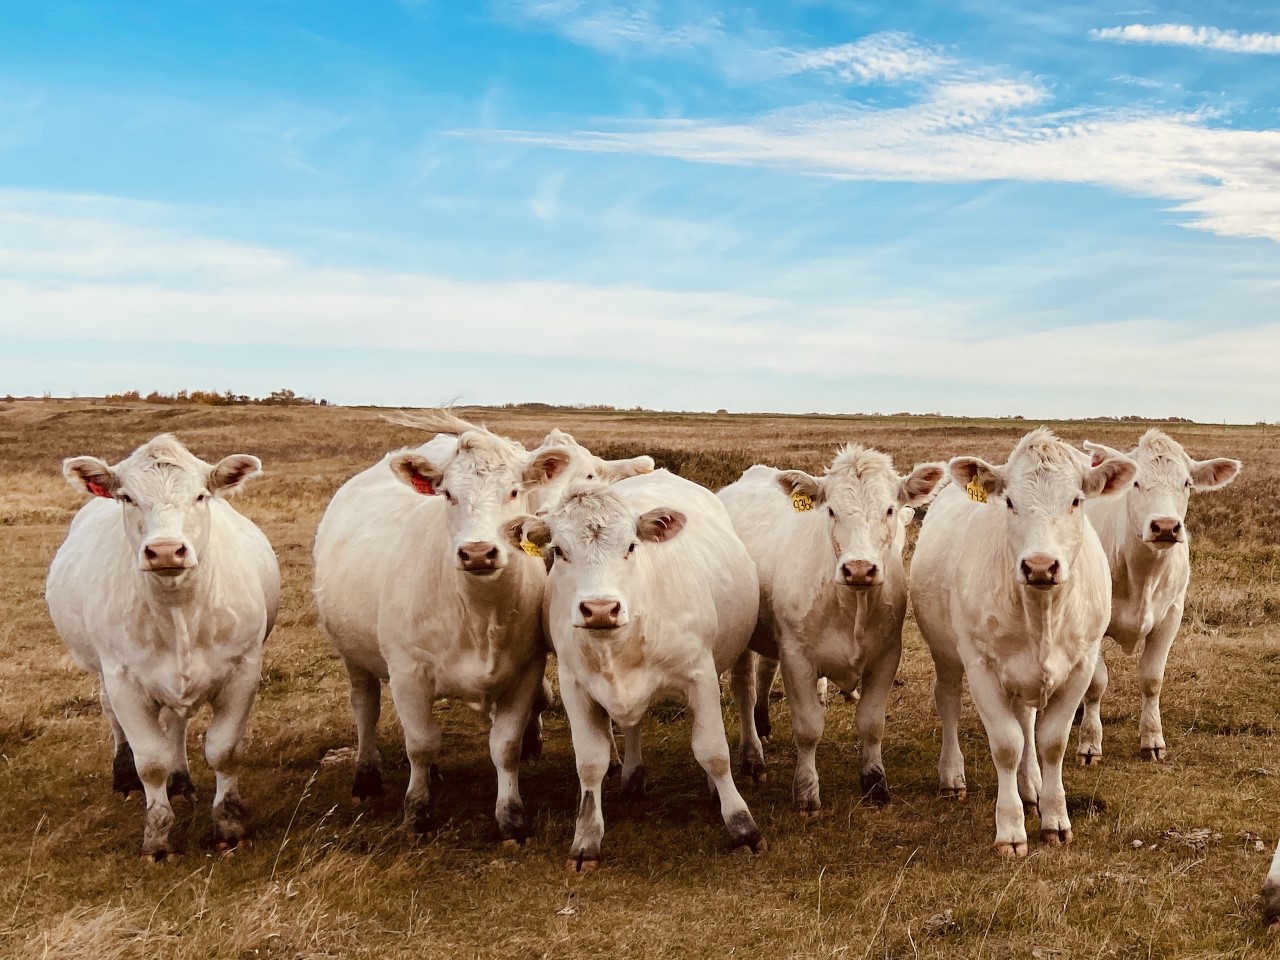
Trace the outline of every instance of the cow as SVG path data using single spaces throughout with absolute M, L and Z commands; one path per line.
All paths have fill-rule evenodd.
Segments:
M 1220 489 L 1233 481 L 1243 466 L 1238 460 L 1223 458 L 1200 461 L 1192 460 L 1178 442 L 1155 428 L 1147 431 L 1128 454 L 1086 440 L 1082 447 L 1095 461 L 1125 455 L 1139 465 L 1137 475 L 1125 495 L 1088 502 L 1085 512 L 1098 534 L 1111 568 L 1112 604 L 1107 634 L 1130 656 L 1141 647 L 1138 669 L 1142 704 L 1139 725 L 1139 743 L 1142 760 L 1161 761 L 1168 755 L 1160 717 L 1160 699 L 1166 662 L 1181 622 L 1190 575 L 1188 540 L 1185 518 L 1190 493 Z M 1101 701 L 1110 678 L 1104 656 L 1100 650 L 1091 684 L 1085 695 L 1077 753 L 1080 765 L 1097 765 L 1102 759 Z
M 1111 581 L 1103 549 L 1082 505 L 1091 498 L 1117 496 L 1131 483 L 1138 467 L 1126 457 L 1109 457 L 1096 465 L 1043 427 L 1023 436 L 1003 466 L 965 455 L 949 461 L 950 484 L 936 497 L 923 523 L 912 561 L 910 593 L 913 610 L 936 667 L 935 699 L 942 726 L 939 793 L 945 797 L 964 797 L 966 783 L 958 736 L 962 676 L 967 676 L 971 693 L 987 734 L 998 779 L 995 845 L 1000 856 L 1021 857 L 1029 853 L 1023 811 L 1038 810 L 1042 842 L 1057 846 L 1073 839 L 1061 774 L 1074 714 L 1090 681 L 1110 612 Z
M 673 696 L 687 701 L 692 717 L 692 750 L 718 797 L 723 818 L 734 844 L 761 853 L 768 847 L 735 784 L 721 709 L 719 678 L 745 650 L 757 618 L 759 591 L 755 567 L 720 501 L 705 488 L 663 470 L 613 483 L 575 482 L 545 516 L 512 521 L 506 528 L 509 543 L 531 543 L 553 554 L 545 607 L 547 627 L 556 654 L 560 694 L 569 718 L 580 785 L 580 802 L 567 869 L 574 873 L 592 871 L 599 865 L 604 828 L 600 789 L 611 762 L 611 719 L 623 729 L 627 744 L 622 773 L 624 795 L 641 794 L 645 775 L 639 743 L 640 721 L 656 697 Z M 741 720 L 744 732 L 752 727 L 749 709 Z
M 823 477 L 756 464 L 718 494 L 757 567 L 760 583 L 760 614 L 751 647 L 781 661 L 797 756 L 792 795 L 798 811 L 817 817 L 821 808 L 815 749 L 823 733 L 824 713 L 817 683 L 828 677 L 845 690 L 861 689 L 857 718 L 862 747 L 861 790 L 877 806 L 890 801 L 881 752 L 886 704 L 901 656 L 901 637 L 907 600 L 907 583 L 902 557 L 906 536 L 903 520 L 928 501 L 945 473 L 942 464 L 924 463 L 900 478 L 889 455 L 852 443 L 840 448 Z M 735 668 L 735 696 L 744 696 L 753 708 L 758 697 L 767 704 L 768 684 L 757 687 L 751 661 L 750 650 Z M 739 776 L 759 780 L 764 774 L 758 738 L 745 738 Z
M 262 471 L 258 457 L 234 453 L 214 465 L 197 458 L 172 436 L 162 433 L 113 466 L 91 455 L 65 459 L 62 472 L 73 487 L 94 496 L 74 516 L 66 538 L 51 563 L 45 595 L 54 626 L 77 665 L 100 676 L 100 702 L 114 739 L 113 790 L 125 795 L 142 790 L 146 802 L 142 857 L 157 863 L 179 853 L 171 834 L 175 819 L 170 798 L 194 796 L 186 752 L 187 722 L 205 703 L 214 714 L 205 735 L 205 756 L 217 779 L 212 811 L 216 846 L 225 850 L 250 841 L 247 810 L 239 794 L 238 777 L 247 722 L 259 686 L 264 642 L 276 621 L 281 575 L 268 538 L 226 500 Z
M 1264 921 L 1272 932 L 1280 931 L 1280 843 L 1278 845 L 1262 889 Z
M 413 515 L 415 524 L 438 525 L 440 512 L 419 511 L 422 495 L 434 489 L 397 471 L 391 464 L 406 451 L 391 453 L 344 484 L 336 493 L 318 527 L 314 549 L 315 595 L 321 626 L 344 663 L 357 735 L 357 761 L 351 796 L 359 803 L 384 791 L 375 729 L 380 715 L 382 683 L 389 678 L 388 666 L 378 643 L 377 617 L 385 576 L 398 580 L 396 563 L 405 563 L 411 556 L 381 559 L 371 565 L 366 554 L 377 550 L 378 539 Z M 532 454 L 526 454 L 512 442 L 488 441 L 487 446 L 505 449 L 512 464 L 527 458 L 534 473 L 519 484 L 520 496 L 502 507 L 504 513 L 521 505 L 536 511 L 571 479 L 579 477 L 618 479 L 653 470 L 654 461 L 647 456 L 608 461 L 594 456 L 566 432 L 554 428 Z M 420 416 L 405 414 L 390 419 L 416 429 L 443 430 L 411 452 L 437 466 L 454 461 L 461 436 L 478 428 L 452 415 L 437 412 Z M 541 754 L 539 714 L 551 696 L 544 681 L 535 697 L 534 713 L 522 739 L 522 754 L 526 759 Z M 468 578 L 446 577 L 445 582 L 466 588 L 471 582 Z M 475 469 L 489 469 L 471 457 Z M 458 470 L 472 469 L 459 461 Z

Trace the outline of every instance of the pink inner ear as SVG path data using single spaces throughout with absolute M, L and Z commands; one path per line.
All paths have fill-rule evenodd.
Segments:
M 86 481 L 87 488 L 94 496 L 110 499 L 114 497 L 106 488 L 94 481 Z
M 1091 467 L 1097 467 L 1104 461 L 1105 457 L 1100 453 L 1095 452 L 1092 457 Z
M 436 494 L 435 488 L 429 479 L 414 474 L 411 478 L 411 482 L 414 489 L 421 494 L 431 496 Z

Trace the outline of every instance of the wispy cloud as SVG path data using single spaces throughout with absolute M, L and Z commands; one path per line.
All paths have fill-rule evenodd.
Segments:
M 892 83 L 904 80 L 917 80 L 936 75 L 952 65 L 953 61 L 936 47 L 919 43 L 907 34 L 891 31 L 869 35 L 853 42 L 812 49 L 777 48 L 761 52 L 762 58 L 775 60 L 781 73 L 827 72 L 848 84 Z
M 1192 26 L 1177 24 L 1159 24 L 1153 25 L 1133 24 L 1125 26 L 1094 29 L 1090 31 L 1090 37 L 1096 40 L 1134 44 L 1168 45 L 1205 48 L 1225 52 L 1247 54 L 1280 55 L 1280 33 L 1246 33 L 1209 26 Z

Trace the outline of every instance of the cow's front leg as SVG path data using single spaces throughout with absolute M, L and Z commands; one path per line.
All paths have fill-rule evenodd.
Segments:
M 1180 625 L 1183 613 L 1182 604 L 1176 604 L 1146 638 L 1138 666 L 1141 712 L 1139 722 L 1139 743 L 1142 760 L 1161 761 L 1167 757 L 1160 712 L 1160 698 L 1168 656 Z
M 100 676 L 100 690 L 99 699 L 102 710 L 111 728 L 114 748 L 112 771 L 113 777 L 112 788 L 113 792 L 122 794 L 127 801 L 134 792 L 145 793 L 142 782 L 137 773 L 134 756 L 125 734 L 112 708 L 105 683 Z
M 132 751 L 136 772 L 142 784 L 146 802 L 142 857 L 157 863 L 179 853 L 172 842 L 171 834 L 175 819 L 167 789 L 170 770 L 171 743 L 159 723 L 160 706 L 144 691 L 109 668 L 103 675 L 103 683 L 116 718 Z
M 613 742 L 609 717 L 605 711 L 573 677 L 566 676 L 562 660 L 559 674 L 561 695 L 570 724 L 580 788 L 580 800 L 573 843 L 566 865 L 570 872 L 583 873 L 595 870 L 599 864 L 604 828 L 601 801 L 602 784 L 609 768 Z
M 1064 844 L 1072 840 L 1071 825 L 1068 814 L 1062 774 L 1062 764 L 1070 742 L 1071 725 L 1078 705 L 1093 677 L 1093 662 L 1088 662 L 1077 667 L 1067 678 L 1038 718 L 1035 731 L 1043 781 L 1040 796 L 1039 810 L 1042 841 L 1052 845 Z
M 857 709 L 857 720 L 861 745 L 861 763 L 860 786 L 863 797 L 875 806 L 883 806 L 891 801 L 883 762 L 882 749 L 887 704 L 901 657 L 900 624 L 896 634 L 876 658 L 867 664 L 862 674 L 861 693 Z
M 355 773 L 351 792 L 354 802 L 360 803 L 372 796 L 382 795 L 384 788 L 377 742 L 377 727 L 381 710 L 381 682 L 378 676 L 348 660 L 346 664 L 349 686 L 349 697 L 357 734 L 357 749 Z
M 251 843 L 247 826 L 248 812 L 239 795 L 238 780 L 244 739 L 250 714 L 260 682 L 261 664 L 258 656 L 244 659 L 212 702 L 213 717 L 205 736 L 205 754 L 207 762 L 215 774 L 216 786 L 212 809 L 215 845 L 220 851 Z
M 792 637 L 780 643 L 781 663 L 785 693 L 790 705 L 793 737 L 797 754 L 796 767 L 793 780 L 793 802 L 797 810 L 808 817 L 819 817 L 821 810 L 819 780 L 816 764 L 816 748 L 823 734 L 825 719 L 823 705 L 818 693 L 816 672 L 811 664 L 794 649 L 798 645 Z
M 1278 844 L 1267 876 L 1262 889 L 1264 920 L 1267 925 L 1274 928 L 1280 927 L 1280 844 Z
M 545 655 L 539 655 L 519 680 L 495 702 L 490 737 L 491 758 L 497 771 L 498 786 L 495 813 L 500 836 L 504 844 L 522 845 L 529 835 L 530 828 L 519 791 L 519 766 L 526 727 L 530 722 L 534 706 L 545 678 Z
M 1022 703 L 1015 703 L 1014 710 L 1017 715 L 1023 738 L 1023 754 L 1019 765 L 1018 778 L 1019 793 L 1022 800 L 1025 814 L 1038 814 L 1042 785 L 1042 773 L 1036 747 L 1037 709 Z
M 740 777 L 750 782 L 761 783 L 766 781 L 763 747 L 756 723 L 756 695 L 755 662 L 757 655 L 748 649 L 744 651 L 733 666 L 731 676 L 731 687 L 735 708 L 738 714 L 740 730 L 739 747 Z
M 764 852 L 768 848 L 744 800 L 735 786 L 732 776 L 731 761 L 721 709 L 719 680 L 709 653 L 701 670 L 695 671 L 686 693 L 692 716 L 692 748 L 696 759 L 703 768 L 719 796 L 722 817 L 736 847 L 745 847 L 754 852 Z
M 432 710 L 435 691 L 434 678 L 424 665 L 406 658 L 398 663 L 389 663 L 389 684 L 394 704 L 404 732 L 406 752 L 410 765 L 410 778 L 405 798 L 404 827 L 412 832 L 425 833 L 432 825 L 433 783 L 439 776 L 436 763 L 441 743 L 441 730 Z
M 1028 852 L 1023 806 L 1018 789 L 1018 771 L 1024 748 L 1022 728 L 1018 717 L 997 677 L 980 661 L 966 665 L 971 693 L 987 734 L 998 779 L 998 789 L 995 814 L 996 826 L 995 846 L 998 853 L 1005 857 L 1025 857 Z
M 1090 683 L 1084 696 L 1077 752 L 1077 763 L 1087 766 L 1101 764 L 1103 754 L 1103 733 L 1100 706 L 1109 682 L 1109 671 L 1100 646 Z

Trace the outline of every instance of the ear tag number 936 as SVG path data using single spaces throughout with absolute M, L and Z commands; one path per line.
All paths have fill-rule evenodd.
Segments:
M 793 508 L 796 512 L 804 512 L 812 510 L 814 506 L 814 501 L 808 494 L 802 491 L 794 491 L 791 496 Z

